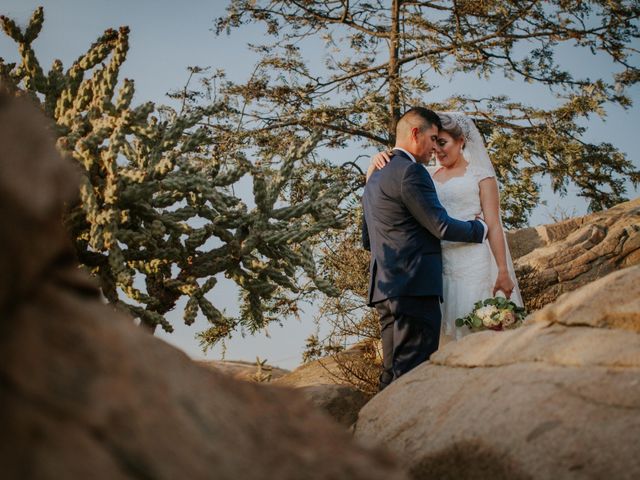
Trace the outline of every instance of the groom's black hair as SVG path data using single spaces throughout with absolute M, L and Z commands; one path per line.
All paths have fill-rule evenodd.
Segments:
M 424 107 L 416 106 L 406 111 L 402 116 L 401 119 L 407 116 L 418 116 L 427 123 L 426 128 L 436 125 L 440 129 L 442 128 L 442 124 L 440 119 L 437 114 L 433 111 Z

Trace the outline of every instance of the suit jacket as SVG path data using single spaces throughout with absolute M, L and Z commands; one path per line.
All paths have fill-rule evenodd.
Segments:
M 363 246 L 371 252 L 370 275 L 368 302 L 369 306 L 393 297 L 442 296 L 442 275 L 441 240 L 482 243 L 484 236 L 484 225 L 477 220 L 463 221 L 450 218 L 438 199 L 433 181 L 424 166 L 413 162 L 403 151 L 395 150 L 390 162 L 382 169 L 374 172 L 366 184 L 362 200 L 364 213 L 363 230 Z

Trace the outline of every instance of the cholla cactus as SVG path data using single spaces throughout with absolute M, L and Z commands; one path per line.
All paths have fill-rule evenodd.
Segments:
M 59 149 L 77 162 L 83 173 L 79 204 L 70 210 L 67 221 L 75 239 L 79 258 L 101 280 L 104 294 L 112 303 L 124 306 L 152 330 L 159 324 L 168 332 L 173 329 L 164 316 L 182 296 L 188 297 L 183 320 L 190 325 L 200 310 L 213 325 L 201 338 L 208 345 L 228 335 L 241 323 L 253 330 L 262 327 L 267 321 L 263 312 L 269 302 L 300 290 L 300 273 L 324 293 L 335 293 L 331 285 L 317 275 L 310 242 L 318 233 L 340 225 L 339 205 L 344 195 L 340 185 L 313 184 L 301 203 L 281 205 L 281 193 L 290 181 L 299 161 L 307 157 L 317 142 L 314 136 L 291 146 L 282 157 L 279 168 L 263 168 L 252 164 L 240 153 L 217 158 L 212 152 L 229 150 L 216 145 L 210 130 L 197 124 L 211 109 L 199 109 L 186 116 L 159 114 L 151 102 L 133 108 L 134 82 L 126 79 L 118 87 L 118 74 L 128 52 L 128 28 L 106 31 L 66 72 L 58 59 L 45 74 L 31 46 L 43 25 L 43 8 L 37 8 L 24 32 L 6 16 L 0 19 L 4 30 L 18 45 L 21 64 L 7 64 L 0 58 L 0 78 L 6 88 L 32 96 L 55 122 Z M 228 319 L 207 297 L 222 272 L 242 289 L 242 318 Z M 230 188 L 246 175 L 252 176 L 255 208 L 250 209 Z

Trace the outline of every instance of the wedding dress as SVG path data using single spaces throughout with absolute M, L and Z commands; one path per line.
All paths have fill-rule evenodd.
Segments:
M 470 313 L 477 301 L 492 297 L 493 289 L 498 271 L 489 243 L 486 239 L 484 243 L 478 244 L 442 241 L 443 277 L 443 293 L 441 338 L 443 342 L 460 339 L 471 332 L 467 327 L 455 327 L 455 320 Z M 471 119 L 458 112 L 453 113 L 447 112 L 462 127 L 465 143 L 463 154 L 469 165 L 464 174 L 441 183 L 434 179 L 436 190 L 440 201 L 447 211 L 448 215 L 459 220 L 472 220 L 482 215 L 479 182 L 486 178 L 495 177 L 495 173 L 482 139 Z M 507 262 L 512 280 L 516 283 L 510 299 L 520 306 L 523 305 L 508 246 L 505 239 Z M 433 176 L 440 166 L 428 167 L 429 173 Z

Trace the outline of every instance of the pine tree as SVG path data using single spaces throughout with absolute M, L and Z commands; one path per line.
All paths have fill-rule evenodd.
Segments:
M 594 211 L 623 202 L 627 184 L 638 185 L 640 171 L 610 143 L 591 144 L 584 139 L 587 122 L 594 116 L 605 117 L 608 108 L 633 106 L 627 90 L 640 80 L 637 59 L 639 5 L 637 1 L 495 0 L 240 0 L 229 3 L 225 16 L 216 20 L 216 32 L 232 34 L 247 24 L 262 24 L 273 40 L 252 47 L 262 57 L 250 79 L 244 83 L 222 82 L 218 95 L 231 108 L 246 137 L 268 147 L 278 134 L 320 125 L 326 130 L 320 145 L 340 149 L 348 145 L 384 149 L 393 145 L 396 122 L 403 111 L 416 104 L 442 111 L 463 110 L 473 117 L 486 142 L 501 185 L 503 224 L 510 229 L 525 226 L 530 212 L 539 203 L 542 178 L 550 179 L 553 190 L 563 195 L 572 183 Z M 325 337 L 310 336 L 305 354 L 307 360 L 330 354 L 335 357 L 342 379 L 369 393 L 375 391 L 379 366 L 374 357 L 379 322 L 365 304 L 369 257 L 359 246 L 359 206 L 354 202 L 347 228 L 337 237 L 326 239 L 321 268 L 341 292 L 336 298 L 325 298 L 320 305 L 319 321 L 331 328 Z M 516 83 L 535 84 L 545 97 L 527 104 L 521 99 L 508 97 L 493 88 L 492 80 L 502 75 Z M 611 64 L 595 78 L 581 78 L 558 59 L 570 48 L 573 55 Z M 464 75 L 475 79 L 473 91 L 464 91 L 448 98 L 438 94 L 437 86 Z M 316 53 L 319 41 L 325 45 L 324 66 L 305 55 L 305 47 L 312 44 Z M 364 352 L 360 358 L 340 353 L 357 342 Z M 362 172 L 352 168 L 354 188 L 365 184 Z
M 606 108 L 615 105 L 627 108 L 632 105 L 626 91 L 640 79 L 636 47 L 640 9 L 637 1 L 567 0 L 468 0 L 444 1 L 382 0 L 240 0 L 229 3 L 226 16 L 217 19 L 217 33 L 228 32 L 250 23 L 262 24 L 275 41 L 254 48 L 262 56 L 254 74 L 245 84 L 228 84 L 225 90 L 227 103 L 241 105 L 246 134 L 258 137 L 263 144 L 282 130 L 320 125 L 328 131 L 323 144 L 339 148 L 352 141 L 383 148 L 394 144 L 395 125 L 402 111 L 417 103 L 438 110 L 462 110 L 472 115 L 486 140 L 502 186 L 503 221 L 508 228 L 525 226 L 529 212 L 539 203 L 540 178 L 547 175 L 555 192 L 563 194 L 572 182 L 594 211 L 625 201 L 626 181 L 638 185 L 640 171 L 610 143 L 595 144 L 584 141 L 585 123 L 592 115 L 606 116 Z M 529 105 L 491 90 L 491 79 L 500 74 L 513 80 L 547 86 L 554 105 L 545 109 L 540 101 Z M 595 59 L 606 59 L 611 65 L 610 73 L 602 70 L 600 78 L 578 78 L 557 60 L 559 48 L 571 48 L 576 56 L 592 54 Z M 477 77 L 473 92 L 463 92 L 450 98 L 439 98 L 433 87 L 463 74 Z M 304 57 L 305 42 L 322 40 L 326 47 L 326 68 L 313 71 Z

